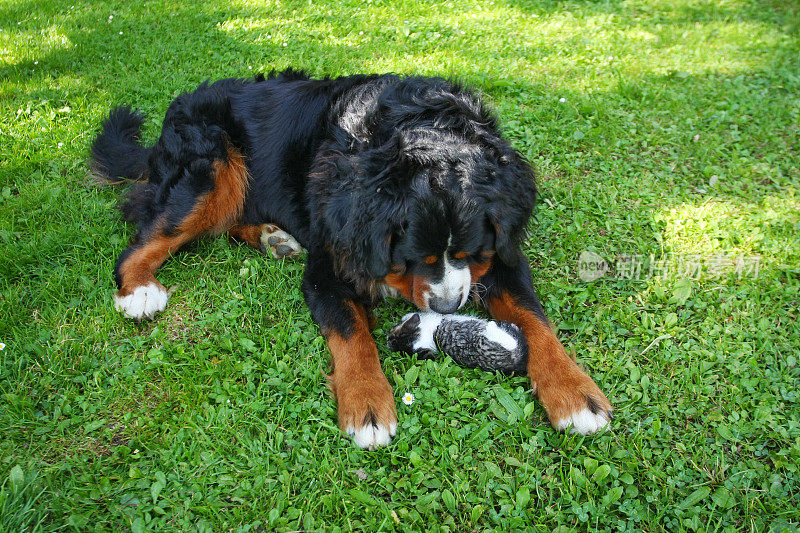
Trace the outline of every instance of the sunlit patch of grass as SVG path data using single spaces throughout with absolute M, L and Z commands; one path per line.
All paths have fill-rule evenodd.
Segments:
M 15 35 L 12 41 L 9 35 L 4 35 L 0 43 L 13 47 L 13 52 L 7 48 L 4 49 L 2 66 L 13 66 L 25 61 L 31 62 L 35 68 L 39 63 L 39 59 L 59 50 L 66 50 L 75 46 L 70 39 L 62 30 L 60 26 L 52 25 L 31 31 L 21 32 Z
M 656 220 L 665 224 L 663 235 L 665 249 L 673 253 L 686 254 L 723 254 L 730 257 L 751 256 L 763 256 L 764 267 L 778 268 L 782 265 L 800 264 L 800 239 L 797 232 L 800 227 L 800 203 L 795 188 L 781 188 L 780 195 L 768 195 L 750 202 L 743 198 L 723 200 L 712 197 L 696 204 L 685 203 L 654 216 Z

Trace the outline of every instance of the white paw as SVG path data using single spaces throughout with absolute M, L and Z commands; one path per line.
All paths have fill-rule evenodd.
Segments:
M 357 430 L 349 425 L 345 432 L 352 437 L 355 444 L 360 448 L 372 451 L 379 447 L 388 445 L 392 437 L 396 434 L 397 422 L 390 424 L 388 428 L 381 424 L 372 425 L 368 424 Z
M 560 430 L 566 430 L 574 434 L 589 435 L 604 429 L 608 424 L 610 420 L 607 412 L 604 409 L 597 413 L 593 413 L 588 407 L 576 412 L 558 422 L 556 427 Z
M 278 259 L 287 257 L 292 258 L 297 257 L 307 252 L 292 235 L 271 224 L 265 224 L 261 233 L 260 240 L 264 250 L 269 250 L 274 259 Z
M 144 318 L 151 319 L 158 313 L 164 310 L 166 306 L 168 298 L 168 294 L 165 290 L 154 283 L 150 283 L 149 285 L 137 287 L 132 293 L 125 296 L 114 295 L 114 300 L 115 308 L 129 318 L 140 320 Z

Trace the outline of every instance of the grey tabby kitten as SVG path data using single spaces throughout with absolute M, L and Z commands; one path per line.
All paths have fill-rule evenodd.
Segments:
M 470 368 L 478 368 L 489 371 L 498 371 L 508 374 L 525 374 L 527 370 L 528 348 L 525 338 L 518 326 L 508 322 L 497 322 L 464 315 L 443 315 L 431 312 L 409 314 L 404 316 L 401 323 L 392 328 L 388 336 L 389 350 L 417 354 L 424 358 L 434 358 L 440 351 L 450 356 L 457 364 Z

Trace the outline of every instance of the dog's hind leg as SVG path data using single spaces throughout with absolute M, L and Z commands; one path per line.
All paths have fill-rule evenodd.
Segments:
M 228 233 L 233 240 L 245 243 L 265 253 L 269 253 L 276 259 L 286 258 L 293 259 L 301 256 L 307 252 L 294 237 L 274 224 L 259 224 L 257 225 L 237 225 L 230 229 Z
M 114 298 L 115 307 L 128 317 L 137 320 L 152 318 L 166 307 L 168 295 L 163 285 L 155 279 L 155 273 L 168 257 L 186 243 L 204 234 L 221 233 L 231 228 L 240 216 L 245 197 L 248 179 L 244 159 L 241 153 L 231 147 L 225 159 L 215 161 L 212 166 L 213 188 L 208 192 L 195 197 L 193 205 L 186 215 L 175 221 L 175 209 L 168 208 L 150 224 L 148 230 L 140 234 L 132 245 L 124 251 L 115 268 L 115 278 L 119 289 Z
M 132 245 L 123 252 L 116 265 L 115 276 L 119 290 L 114 296 L 115 308 L 120 311 L 127 317 L 137 320 L 150 319 L 165 308 L 168 298 L 167 290 L 154 276 L 157 269 L 161 266 L 168 256 L 190 240 L 191 236 L 185 232 L 172 236 L 166 236 L 162 230 L 156 229 L 151 236 Z

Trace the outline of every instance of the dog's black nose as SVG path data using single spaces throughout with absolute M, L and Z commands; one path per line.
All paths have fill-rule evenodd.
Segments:
M 460 297 L 452 300 L 446 300 L 442 298 L 432 297 L 429 301 L 429 306 L 432 311 L 442 314 L 450 314 L 455 312 L 459 309 Z

